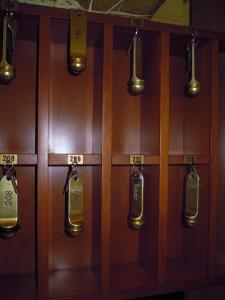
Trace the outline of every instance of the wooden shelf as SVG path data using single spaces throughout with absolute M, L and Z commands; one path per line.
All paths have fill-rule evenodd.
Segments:
M 156 281 L 148 275 L 142 267 L 138 264 L 124 264 L 120 265 L 113 265 L 112 268 L 110 281 L 111 283 L 111 289 L 115 290 L 122 289 L 126 289 L 142 287 L 153 287 L 156 285 Z
M 206 273 L 204 274 L 198 270 L 191 264 L 185 260 L 181 258 L 174 258 L 176 259 L 170 258 L 172 259 L 168 259 L 167 268 L 167 283 L 174 283 L 190 281 L 198 280 L 202 279 L 206 279 Z
M 184 165 L 184 155 L 169 155 L 169 164 L 172 165 Z M 207 155 L 194 155 L 196 158 L 196 163 L 194 164 L 198 165 L 205 164 L 209 164 L 210 162 L 210 157 Z
M 224 190 L 223 186 L 224 176 L 220 178 L 220 193 L 218 197 L 218 125 L 218 79 L 219 37 L 225 40 L 225 36 L 204 33 L 199 36 L 199 42 L 196 48 L 196 77 L 202 84 L 202 90 L 196 97 L 188 98 L 184 94 L 184 86 L 188 79 L 185 48 L 191 37 L 181 27 L 147 22 L 142 32 L 142 76 L 145 81 L 145 88 L 142 94 L 133 96 L 128 89 L 131 75 L 131 56 L 126 54 L 136 29 L 129 25 L 129 19 L 88 13 L 87 36 L 87 62 L 85 70 L 75 77 L 68 70 L 68 57 L 69 11 L 52 8 L 45 8 L 19 4 L 16 16 L 19 26 L 13 57 L 17 74 L 16 79 L 9 85 L 0 85 L 0 95 L 7 105 L 3 105 L 0 123 L 0 152 L 18 153 L 19 223 L 22 227 L 10 241 L 0 240 L 0 289 L 5 298 L 18 295 L 19 299 L 97 299 L 123 299 L 156 293 L 183 288 L 201 280 L 206 285 L 209 279 L 214 279 L 214 268 L 219 277 L 225 275 L 224 265 L 215 267 L 216 255 L 223 252 L 224 241 L 218 241 L 218 253 L 216 253 L 216 226 L 220 228 L 220 235 L 224 230 Z M 64 228 L 67 215 L 67 200 L 63 190 L 68 170 L 67 158 L 69 154 L 84 154 L 84 164 L 79 166 L 79 174 L 83 180 L 83 230 L 81 234 L 73 238 L 65 234 Z M 196 156 L 196 163 L 201 185 L 199 212 L 199 222 L 195 228 L 184 228 L 181 221 L 184 198 L 184 179 L 186 175 L 184 154 Z M 140 230 L 132 230 L 126 222 L 130 209 L 130 154 L 144 154 L 144 187 L 143 196 L 145 224 Z M 224 147 L 221 146 L 221 166 L 224 158 Z M 217 221 L 217 198 L 220 202 Z M 220 117 L 223 121 L 225 108 Z M 76 199 L 78 191 L 73 191 Z
M 21 153 L 17 153 L 17 165 L 37 165 L 37 154 L 33 154 Z
M 50 276 L 49 285 L 51 298 L 60 298 L 71 297 L 76 295 L 93 294 L 99 293 L 99 289 L 96 281 L 95 274 L 91 270 L 87 269 L 81 269 L 77 268 L 79 269 L 62 270 L 51 272 L 49 276 Z
M 67 162 L 67 156 L 70 154 L 56 154 L 50 153 L 48 156 L 48 164 L 49 166 L 60 165 L 68 165 Z M 95 154 L 84 154 L 84 164 L 82 165 L 101 165 L 101 155 Z
M 112 165 L 130 165 L 129 155 L 114 155 L 116 154 L 112 155 Z M 158 165 L 160 160 L 159 156 L 144 155 L 144 165 Z

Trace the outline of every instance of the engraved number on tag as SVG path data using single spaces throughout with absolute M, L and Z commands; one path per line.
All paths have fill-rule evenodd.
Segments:
M 144 164 L 144 155 L 130 155 L 130 164 L 133 165 Z
M 17 164 L 17 154 L 0 154 L 0 164 Z
M 197 157 L 193 155 L 185 155 L 184 158 L 184 164 L 195 164 L 197 161 Z
M 67 158 L 67 163 L 68 165 L 73 164 L 83 165 L 84 161 L 83 159 L 83 155 L 78 154 L 72 155 L 74 154 L 69 154 Z
M 144 20 L 139 18 L 133 18 L 131 19 L 130 20 L 130 26 L 137 28 L 144 28 Z

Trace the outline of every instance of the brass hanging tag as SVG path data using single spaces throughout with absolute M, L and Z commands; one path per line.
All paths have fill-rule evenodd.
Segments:
M 86 68 L 87 44 L 87 20 L 86 13 L 81 11 L 75 10 L 71 10 L 70 31 L 70 54 L 69 67 L 70 71 L 74 74 L 78 74 L 85 70 L 85 66 Z
M 183 218 L 184 222 L 186 226 L 191 227 L 195 227 L 198 222 L 199 199 L 199 192 L 200 182 L 199 177 L 195 170 L 193 166 L 191 166 L 189 171 L 186 177 L 185 184 L 186 182 L 185 193 L 184 211 Z
M 145 222 L 144 221 L 144 177 L 140 169 L 140 167 L 139 166 L 137 171 L 133 166 L 133 170 L 130 176 L 130 204 L 128 218 L 128 225 L 133 229 L 139 229 L 143 226 Z
M 0 81 L 3 83 L 10 83 L 16 77 L 15 70 L 15 69 L 12 64 L 13 41 L 13 31 L 11 26 L 10 28 L 10 20 L 13 16 L 13 12 L 8 9 L 6 9 L 4 13 L 3 19 L 2 22 L 2 36 L 1 51 L 0 72 Z
M 129 90 L 132 95 L 138 95 L 142 93 L 144 91 L 145 87 L 145 80 L 142 79 L 142 46 L 140 32 L 136 29 L 133 39 L 128 50 L 128 53 L 130 50 L 132 54 L 131 58 L 132 64 L 132 73 L 128 85 Z
M 65 188 L 66 196 L 66 210 L 65 231 L 66 233 L 71 236 L 76 236 L 80 234 L 83 229 L 84 214 L 83 195 L 83 181 L 82 176 L 81 178 L 76 170 L 74 165 L 70 166 L 70 167 Z
M 7 175 L 5 175 L 1 178 L 0 185 L 0 236 L 6 238 L 8 238 L 14 235 L 20 227 L 18 223 L 18 198 L 17 183 L 16 179 L 11 179 L 7 178 Z

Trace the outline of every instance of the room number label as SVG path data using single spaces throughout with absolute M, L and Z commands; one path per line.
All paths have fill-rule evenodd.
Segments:
M 0 164 L 17 164 L 17 154 L 0 154 Z
M 83 165 L 84 161 L 83 159 L 83 155 L 79 154 L 69 154 L 67 158 L 67 164 L 69 165 L 74 164 Z

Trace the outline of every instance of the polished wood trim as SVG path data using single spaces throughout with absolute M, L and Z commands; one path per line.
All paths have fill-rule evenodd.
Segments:
M 37 175 L 37 250 L 38 248 L 37 257 L 37 269 L 38 273 L 37 277 L 38 283 L 38 298 L 42 300 L 48 300 L 48 100 L 49 92 L 50 48 L 50 22 L 49 17 L 44 15 L 40 17 L 39 40 L 39 56 L 38 83 L 39 81 L 38 90 L 38 141 L 37 152 L 38 156 Z
M 51 17 L 67 19 L 71 18 L 70 17 L 70 10 L 66 9 L 50 7 L 37 5 L 29 5 L 19 3 L 17 12 L 23 14 L 40 15 L 45 14 Z M 125 18 L 120 16 L 116 16 L 106 15 L 102 13 L 87 13 L 88 19 L 89 22 L 102 23 L 126 27 L 131 28 L 130 22 L 130 18 Z M 177 25 L 169 24 L 162 23 L 145 20 L 144 23 L 144 29 L 154 31 L 169 31 L 169 32 L 181 35 L 188 35 L 186 26 Z M 213 32 L 195 28 L 197 29 L 201 38 L 216 38 L 221 40 L 225 40 L 225 34 L 220 32 Z
M 48 158 L 48 165 L 67 165 L 67 156 L 71 153 L 65 154 L 61 154 L 49 153 Z M 84 161 L 83 165 L 101 165 L 101 155 L 95 154 L 84 154 L 83 159 L 84 157 Z M 83 153 L 78 153 L 81 154 Z
M 169 155 L 169 164 L 172 165 L 183 165 L 184 163 L 184 155 Z M 209 164 L 210 162 L 210 157 L 207 155 L 194 155 L 196 158 L 196 165 L 203 164 Z
M 112 155 L 112 165 L 129 165 L 130 163 L 130 157 L 129 155 L 115 154 L 117 155 Z M 158 165 L 160 161 L 160 160 L 159 156 L 145 155 L 144 156 L 144 165 Z M 137 155 L 141 155 L 143 154 L 139 154 Z
M 110 235 L 111 231 L 110 227 L 111 219 L 110 221 L 111 198 L 111 166 L 112 132 L 112 78 L 113 36 L 113 29 L 111 25 L 106 24 L 104 27 L 104 43 L 103 66 L 103 112 L 102 135 L 102 197 L 101 230 L 101 289 L 106 291 L 109 287 L 110 273 Z
M 161 68 L 160 72 L 161 76 L 160 81 L 161 81 L 160 88 L 160 156 L 159 195 L 159 226 L 158 230 L 159 234 L 158 245 L 158 251 L 159 255 L 158 260 L 158 281 L 159 285 L 165 284 L 166 280 L 167 251 L 167 223 L 168 201 L 168 159 L 169 139 L 168 141 L 169 133 L 169 48 L 169 39 L 170 37 L 168 32 L 162 32 L 161 35 Z
M 211 153 L 210 176 L 210 201 L 209 230 L 209 261 L 208 274 L 210 278 L 214 277 L 215 273 L 216 255 L 216 235 L 217 213 L 218 186 L 218 176 L 219 172 L 218 168 L 219 146 L 219 131 L 218 127 L 219 113 L 219 93 L 218 89 L 219 63 L 219 46 L 217 40 L 212 40 L 211 43 L 211 106 Z

